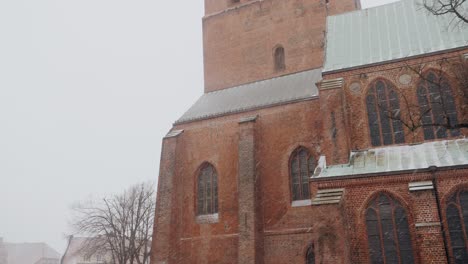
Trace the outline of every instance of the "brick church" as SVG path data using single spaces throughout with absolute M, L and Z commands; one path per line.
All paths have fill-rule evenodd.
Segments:
M 256 264 L 367 263 L 468 263 L 468 148 L 467 129 L 461 125 L 468 123 L 468 27 L 448 17 L 431 15 L 412 0 L 405 0 L 361 11 L 359 0 L 206 0 L 203 24 L 205 92 L 175 124 L 163 140 L 151 264 L 196 263 Z

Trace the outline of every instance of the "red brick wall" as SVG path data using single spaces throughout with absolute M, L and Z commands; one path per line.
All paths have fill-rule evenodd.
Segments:
M 323 61 L 324 34 L 327 14 L 334 14 L 354 10 L 355 6 L 354 0 L 333 0 L 327 5 L 324 0 L 282 0 L 242 1 L 238 8 L 233 8 L 221 13 L 214 13 L 217 11 L 226 10 L 229 0 L 205 0 L 207 14 L 203 21 L 204 43 L 205 92 L 209 92 L 251 82 L 305 70 L 322 67 Z M 285 50 L 286 69 L 282 71 L 275 71 L 273 61 L 274 48 L 278 45 L 282 45 Z
M 446 73 L 450 80 L 453 93 L 458 110 L 458 118 L 459 122 L 468 123 L 468 108 L 466 102 L 466 98 L 468 98 L 468 91 L 460 86 L 460 78 L 455 76 L 453 71 L 449 63 L 460 63 L 462 54 L 468 52 L 468 48 L 464 50 L 451 52 L 434 56 L 430 56 L 397 62 L 367 67 L 324 75 L 324 79 L 344 78 L 344 85 L 343 89 L 344 97 L 344 105 L 346 116 L 346 124 L 348 124 L 348 133 L 346 133 L 349 138 L 350 148 L 355 150 L 362 149 L 366 149 L 372 147 L 370 143 L 370 135 L 367 117 L 367 110 L 365 102 L 367 91 L 371 83 L 378 79 L 386 80 L 393 84 L 401 94 L 407 98 L 409 103 L 405 104 L 402 96 L 400 94 L 400 105 L 403 114 L 408 113 L 406 106 L 417 106 L 416 89 L 419 81 L 419 77 L 413 70 L 423 65 L 422 69 L 427 70 L 432 69 L 437 70 L 442 69 Z M 425 141 L 421 128 L 415 131 L 411 131 L 406 127 L 404 127 L 406 143 L 416 143 Z M 400 83 L 399 79 L 402 74 L 407 74 L 411 76 L 411 81 L 408 85 Z M 462 135 L 468 135 L 468 130 L 461 130 Z M 448 62 L 441 68 L 440 64 L 441 60 Z M 354 84 L 359 84 L 360 89 L 353 89 Z M 323 122 L 331 122 L 329 118 Z
M 314 183 L 320 188 L 345 188 L 345 195 L 342 206 L 346 220 L 345 225 L 351 254 L 350 263 L 369 263 L 369 256 L 367 243 L 367 234 L 364 215 L 368 204 L 378 193 L 385 192 L 402 204 L 406 208 L 413 242 L 413 249 L 416 259 L 416 263 L 447 263 L 442 230 L 440 226 L 429 226 L 415 227 L 417 223 L 435 223 L 440 222 L 434 189 L 429 190 L 410 192 L 408 188 L 408 182 L 431 180 L 435 178 L 439 197 L 443 197 L 440 203 L 443 215 L 442 219 L 446 229 L 445 218 L 445 198 L 453 194 L 454 190 L 464 187 L 468 188 L 468 168 L 458 170 L 438 171 L 433 174 L 429 172 L 423 173 L 403 174 L 384 176 L 370 176 L 352 179 L 329 181 L 321 181 Z

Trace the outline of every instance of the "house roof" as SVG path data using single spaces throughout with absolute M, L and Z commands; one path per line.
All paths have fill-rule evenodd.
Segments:
M 4 243 L 5 248 L 7 252 L 8 258 L 7 263 L 12 264 L 25 264 L 34 263 L 42 258 L 49 258 L 54 259 L 58 261 L 60 258 L 60 254 L 48 245 L 45 243 Z
M 180 119 L 176 121 L 176 124 L 198 120 L 229 114 L 247 111 L 271 106 L 281 104 L 310 99 L 318 96 L 318 90 L 315 84 L 321 80 L 321 68 L 297 73 L 229 88 L 204 94 L 197 101 Z
M 344 176 L 350 176 L 370 174 L 381 174 L 393 172 L 412 171 L 420 170 L 435 166 L 439 168 L 468 165 L 468 139 L 463 139 L 430 142 L 414 145 L 394 146 L 351 152 L 350 160 L 349 164 L 329 166 L 328 167 L 322 162 L 321 172 L 313 178 L 334 178 Z
M 424 9 L 419 0 L 402 0 L 397 2 L 376 7 L 327 17 L 327 25 L 326 54 L 324 72 L 329 72 L 400 59 L 457 48 L 468 47 L 468 27 L 459 22 L 450 15 L 440 16 L 434 16 Z M 468 2 L 466 2 L 466 10 L 468 10 Z

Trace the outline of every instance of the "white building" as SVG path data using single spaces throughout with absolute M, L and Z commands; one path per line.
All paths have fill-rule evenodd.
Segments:
M 84 237 L 76 237 L 70 236 L 66 250 L 61 260 L 61 264 L 99 264 L 110 263 L 110 257 L 106 256 L 102 253 L 98 253 L 90 255 L 84 249 L 86 244 L 89 239 Z

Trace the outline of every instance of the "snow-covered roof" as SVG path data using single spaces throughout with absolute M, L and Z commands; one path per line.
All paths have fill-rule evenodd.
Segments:
M 215 117 L 230 114 L 274 106 L 277 105 L 315 98 L 318 96 L 318 90 L 315 84 L 322 79 L 321 69 L 315 69 L 306 71 L 269 79 L 204 94 L 198 100 L 180 119 L 176 121 L 176 124 Z
M 393 146 L 371 149 L 363 151 L 352 151 L 349 164 L 326 166 L 324 158 L 319 161 L 319 167 L 317 175 L 312 178 L 318 179 L 372 174 L 375 175 L 396 172 L 424 170 L 434 166 L 439 168 L 468 165 L 468 138 L 430 142 L 415 145 Z

